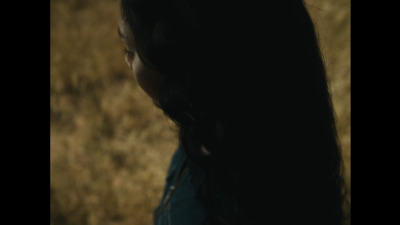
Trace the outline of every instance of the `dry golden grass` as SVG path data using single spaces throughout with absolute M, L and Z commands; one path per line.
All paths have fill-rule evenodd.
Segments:
M 124 62 L 122 51 L 123 46 L 117 35 L 118 1 L 72 0 L 51 0 L 51 173 L 51 225 L 139 225 L 152 224 L 152 213 L 161 196 L 167 167 L 171 156 L 177 145 L 176 135 L 171 123 L 158 109 L 154 107 L 149 99 L 138 87 Z M 346 178 L 349 187 L 350 169 L 350 0 L 309 1 L 313 6 L 311 10 L 318 26 L 332 88 L 333 98 L 338 120 L 339 136 L 341 140 L 346 168 Z

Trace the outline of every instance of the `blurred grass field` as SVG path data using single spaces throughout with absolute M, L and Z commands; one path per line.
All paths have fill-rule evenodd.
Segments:
M 124 61 L 123 46 L 117 35 L 118 1 L 102 0 L 51 0 L 50 16 L 51 64 L 50 73 L 51 109 L 51 158 L 50 162 L 51 170 L 51 225 L 141 225 L 152 224 L 152 214 L 161 196 L 167 167 L 171 156 L 177 145 L 175 130 L 174 126 L 137 86 L 132 75 Z M 347 185 L 350 192 L 350 0 L 306 0 L 311 5 L 310 10 L 317 26 L 331 84 L 334 105 L 337 117 L 339 136 L 342 145 Z

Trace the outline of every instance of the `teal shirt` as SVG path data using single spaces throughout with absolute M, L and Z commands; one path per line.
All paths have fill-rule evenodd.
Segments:
M 204 173 L 200 168 L 195 166 L 187 157 L 181 146 L 179 147 L 173 156 L 168 171 L 163 196 L 159 205 L 154 212 L 154 225 L 201 225 L 203 222 L 204 214 L 204 210 L 202 205 L 196 197 L 197 185 L 201 182 L 204 177 Z M 220 223 L 224 225 L 229 225 L 229 224 L 223 215 L 228 211 L 222 209 L 221 213 L 217 213 L 217 217 Z M 224 206 L 223 193 L 217 193 L 217 198 Z M 177 176 L 183 171 L 181 177 Z

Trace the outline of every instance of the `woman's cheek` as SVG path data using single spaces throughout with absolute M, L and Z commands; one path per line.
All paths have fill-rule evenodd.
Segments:
M 153 71 L 148 68 L 142 63 L 140 59 L 136 58 L 131 65 L 132 71 L 135 79 L 138 84 L 145 93 L 154 100 L 156 101 L 158 100 L 157 91 L 161 78 L 161 76 L 157 73 Z

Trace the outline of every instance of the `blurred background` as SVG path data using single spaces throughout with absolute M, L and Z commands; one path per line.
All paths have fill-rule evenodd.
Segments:
M 171 157 L 177 145 L 177 136 L 175 127 L 138 87 L 129 69 L 124 62 L 123 45 L 117 34 L 119 2 L 115 0 L 51 0 L 50 10 L 51 22 L 50 36 L 51 44 L 50 55 L 51 141 L 51 185 L 50 189 L 51 207 L 51 225 L 141 225 L 152 224 L 152 214 L 161 197 L 167 168 Z M 345 166 L 346 184 L 350 193 L 350 0 L 306 0 L 318 32 L 330 82 Z

